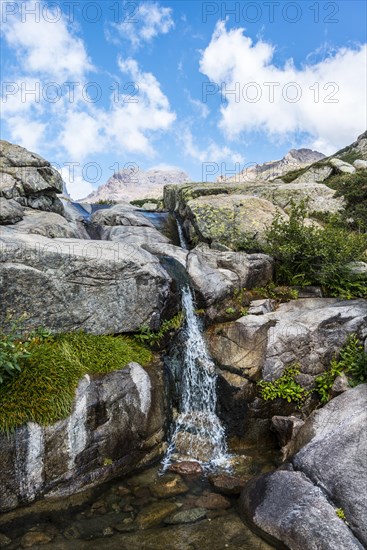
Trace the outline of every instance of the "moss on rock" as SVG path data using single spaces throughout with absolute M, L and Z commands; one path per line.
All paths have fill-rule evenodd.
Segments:
M 26 360 L 20 373 L 0 387 L 0 431 L 8 432 L 30 421 L 43 425 L 51 424 L 66 417 L 71 413 L 76 389 L 79 381 L 85 374 L 94 375 L 102 374 L 121 369 L 133 361 L 139 363 L 144 366 L 152 360 L 152 353 L 133 338 L 126 336 L 94 335 L 81 332 L 73 332 L 50 337 L 43 340 L 35 339 L 31 341 L 28 348 L 31 352 L 30 358 Z

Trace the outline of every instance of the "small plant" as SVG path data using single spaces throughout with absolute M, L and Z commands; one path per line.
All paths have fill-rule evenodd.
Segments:
M 295 402 L 300 408 L 311 391 L 307 391 L 295 381 L 295 377 L 300 373 L 300 365 L 294 365 L 285 369 L 285 370 L 282 376 L 272 382 L 268 382 L 264 380 L 260 380 L 257 385 L 260 389 L 261 397 L 265 400 L 273 400 L 279 398 L 286 400 L 288 402 Z
M 340 351 L 339 356 L 332 359 L 329 369 L 315 379 L 315 384 L 316 390 L 320 397 L 321 403 L 326 404 L 330 399 L 331 389 L 336 378 L 344 373 L 348 376 L 349 384 L 353 387 L 359 384 L 367 381 L 367 355 L 364 351 L 363 346 L 356 335 L 352 333 L 349 337 L 346 343 Z
M 249 308 L 248 307 L 244 307 L 240 309 L 240 312 L 241 316 L 247 316 L 249 311 Z
M 181 328 L 184 317 L 182 311 L 177 314 L 169 320 L 165 320 L 162 325 L 159 331 L 155 332 L 150 330 L 148 326 L 144 325 L 141 327 L 139 333 L 134 336 L 138 341 L 146 344 L 150 346 L 159 346 L 164 337 L 169 331 L 173 330 L 177 330 Z
M 113 462 L 111 458 L 105 458 L 103 461 L 103 466 L 109 466 L 113 464 Z
M 235 313 L 236 312 L 235 308 L 231 307 L 227 307 L 225 311 L 226 313 L 230 315 Z
M 346 520 L 346 516 L 344 510 L 341 508 L 337 508 L 335 511 L 336 515 L 342 520 L 344 521 Z
M 297 289 L 292 288 L 288 286 L 277 286 L 274 282 L 270 282 L 266 287 L 258 287 L 253 289 L 253 293 L 254 292 L 260 295 L 264 298 L 273 299 L 279 302 L 285 302 L 293 299 L 294 300 L 298 299 L 299 293 Z
M 21 328 L 24 316 L 18 320 L 12 320 L 8 315 L 7 319 L 7 323 L 10 323 L 10 330 L 6 332 L 3 329 L 0 333 L 0 385 L 2 384 L 19 373 L 25 360 L 29 357 L 30 353 L 27 349 L 27 344 L 22 336 L 22 332 Z

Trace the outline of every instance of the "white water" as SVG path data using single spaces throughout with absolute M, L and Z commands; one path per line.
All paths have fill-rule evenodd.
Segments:
M 180 245 L 184 250 L 188 250 L 189 248 L 184 235 L 182 227 L 178 219 L 176 217 L 176 221 L 179 239 Z
M 183 368 L 181 386 L 181 395 L 180 410 L 170 444 L 163 462 L 163 471 L 167 468 L 172 459 L 179 460 L 197 460 L 209 466 L 222 464 L 227 459 L 227 451 L 224 428 L 216 414 L 216 379 L 215 366 L 208 353 L 194 308 L 194 301 L 190 290 L 187 286 L 182 292 L 182 304 L 186 319 Z

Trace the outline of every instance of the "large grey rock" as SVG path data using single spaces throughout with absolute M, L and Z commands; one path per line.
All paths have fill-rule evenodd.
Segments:
M 205 305 L 209 306 L 223 299 L 230 294 L 236 289 L 245 288 L 252 288 L 256 286 L 265 286 L 272 278 L 272 258 L 263 254 L 247 254 L 243 252 L 224 252 L 210 249 L 206 245 L 202 245 L 190 251 L 187 257 L 187 271 L 192 281 L 194 287 L 198 292 L 204 301 Z
M 116 241 L 137 246 L 145 245 L 149 245 L 149 243 L 170 243 L 170 240 L 160 232 L 152 226 L 146 226 L 119 225 L 111 227 L 103 226 L 101 236 L 102 240 Z
M 339 549 L 348 550 L 363 550 L 363 547 L 344 522 L 337 516 L 335 508 L 329 502 L 321 489 L 315 486 L 301 472 L 287 471 L 277 471 L 248 482 L 241 495 L 240 504 L 240 512 L 246 521 L 269 536 L 275 541 L 281 542 L 291 550 L 334 550 Z
M 0 434 L 0 511 L 4 512 L 29 503 L 42 496 L 53 497 L 67 496 L 77 491 L 88 488 L 114 477 L 125 474 L 158 458 L 162 452 L 162 442 L 164 437 L 165 405 L 164 383 L 161 368 L 145 370 L 138 363 L 130 363 L 126 368 L 103 376 L 93 377 L 86 375 L 80 382 L 77 390 L 72 414 L 67 418 L 47 427 L 30 422 L 10 435 Z
M 338 507 L 342 508 L 350 527 L 358 538 L 367 546 L 367 510 L 366 503 L 367 473 L 366 468 L 367 446 L 367 385 L 363 384 L 340 395 L 329 402 L 324 408 L 315 411 L 308 419 L 297 435 L 288 453 L 296 453 L 291 460 L 295 468 L 302 471 L 316 485 L 322 488 L 329 499 Z
M 0 143 L 0 195 L 8 199 L 14 199 L 23 206 L 28 206 L 32 208 L 63 213 L 63 207 L 61 201 L 56 197 L 56 193 L 62 193 L 63 187 L 63 181 L 58 171 L 52 167 L 50 163 L 38 155 L 30 152 L 24 148 L 2 140 Z
M 2 321 L 5 321 L 7 310 L 11 310 L 17 319 L 25 312 L 29 314 L 25 324 L 29 327 L 45 326 L 57 331 L 63 331 L 79 329 L 97 333 L 114 333 L 135 331 L 142 325 L 159 326 L 161 315 L 169 303 L 171 279 L 155 257 L 138 247 L 118 242 L 96 241 L 86 241 L 74 239 L 50 239 L 37 235 L 27 235 L 5 228 L 0 238 L 1 264 Z
M 353 162 L 353 166 L 357 169 L 355 170 L 367 170 L 367 160 L 358 159 Z
M 367 421 L 367 385 L 363 384 L 342 394 L 311 414 L 304 424 L 294 433 L 294 437 L 287 445 L 287 458 L 291 457 L 291 462 L 279 470 L 256 479 L 249 482 L 242 493 L 240 510 L 245 518 L 267 534 L 284 543 L 291 549 L 298 550 L 305 548 L 331 550 L 335 548 L 356 549 L 366 548 L 367 542 L 367 524 L 366 491 L 367 480 L 365 459 L 367 455 L 367 435 L 365 429 Z M 339 519 L 335 509 L 340 509 L 344 512 L 346 523 Z
M 23 208 L 17 202 L 12 199 L 5 199 L 4 197 L 0 197 L 0 225 L 14 224 L 20 221 L 23 217 Z
M 337 158 L 332 158 L 327 162 L 334 168 L 338 171 L 343 173 L 352 174 L 356 172 L 356 168 L 352 165 L 348 163 Z
M 277 211 L 286 218 L 293 204 L 299 204 L 303 201 L 307 201 L 309 212 L 338 212 L 344 207 L 344 199 L 335 197 L 336 191 L 323 184 L 314 182 L 302 183 L 283 183 L 280 179 L 268 184 L 238 183 L 215 184 L 211 183 L 176 185 L 169 185 L 164 188 L 164 204 L 170 211 L 178 214 L 183 223 L 183 229 L 188 240 L 192 242 L 203 241 L 209 243 L 219 243 L 235 249 L 247 242 L 252 240 L 254 245 L 262 243 L 266 228 L 270 225 Z
M 354 300 L 342 300 L 334 298 L 308 298 L 291 301 L 280 305 L 276 311 L 260 315 L 247 315 L 233 322 L 211 327 L 208 332 L 208 343 L 210 352 L 217 363 L 238 373 L 251 371 L 255 378 L 261 374 L 264 379 L 273 380 L 281 376 L 286 367 L 296 363 L 300 364 L 301 372 L 314 377 L 328 367 L 333 356 L 341 347 L 349 334 L 356 333 L 364 340 L 367 335 L 367 301 L 362 299 Z
M 301 369 L 296 381 L 306 390 L 314 389 L 316 377 L 330 367 L 330 362 L 346 341 L 349 334 L 356 333 L 363 341 L 367 342 L 367 300 L 351 300 L 308 298 L 279 305 L 275 312 L 261 315 L 247 315 L 233 322 L 215 324 L 208 328 L 205 333 L 208 349 L 219 370 L 219 382 L 218 401 L 221 419 L 227 427 L 228 432 L 254 443 L 274 445 L 275 441 L 270 430 L 270 419 L 276 415 L 285 416 L 299 414 L 298 404 L 292 401 L 288 403 L 285 399 L 265 400 L 260 398 L 256 382 L 262 378 L 270 382 L 279 378 L 287 367 L 298 364 Z M 319 403 L 316 395 L 310 394 L 300 408 L 303 416 L 310 414 Z
M 333 170 L 331 166 L 325 165 L 321 165 L 317 166 L 312 166 L 306 171 L 295 179 L 293 180 L 292 184 L 317 183 L 323 182 L 332 174 Z
M 101 225 L 112 226 L 137 226 L 154 227 L 151 221 L 144 217 L 137 209 L 137 208 L 129 204 L 119 204 L 107 209 L 98 210 L 92 215 L 91 219 L 92 221 Z
M 22 233 L 29 234 L 36 234 L 45 236 L 51 238 L 74 238 L 89 239 L 88 235 L 82 224 L 77 222 L 69 222 L 62 216 L 54 212 L 47 212 L 26 208 L 24 211 L 24 218 L 13 226 L 13 229 Z

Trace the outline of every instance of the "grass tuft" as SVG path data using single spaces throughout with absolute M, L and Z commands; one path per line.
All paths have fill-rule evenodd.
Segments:
M 8 433 L 20 426 L 30 421 L 43 425 L 49 425 L 70 415 L 77 386 L 80 379 L 86 374 L 94 375 L 103 374 L 124 368 L 131 361 L 137 362 L 144 366 L 150 362 L 152 358 L 151 352 L 133 338 L 126 336 L 94 335 L 81 332 L 74 332 L 54 336 L 41 340 L 35 339 L 29 346 L 30 356 L 24 363 L 18 375 L 8 380 L 0 386 L 0 432 Z

